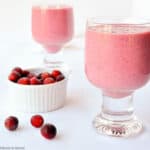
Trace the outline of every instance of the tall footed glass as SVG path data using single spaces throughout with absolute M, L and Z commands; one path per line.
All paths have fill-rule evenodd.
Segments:
M 150 76 L 150 22 L 143 20 L 132 20 L 128 21 L 126 18 L 118 19 L 104 19 L 100 18 L 93 18 L 88 20 L 86 28 L 85 53 L 85 70 L 88 80 L 94 85 L 102 90 L 103 94 L 103 102 L 101 108 L 101 112 L 94 120 L 93 124 L 97 131 L 102 134 L 120 137 L 125 137 L 138 134 L 142 129 L 142 123 L 137 118 L 134 113 L 133 100 L 133 94 L 135 90 L 140 88 L 146 84 L 149 80 Z
M 63 58 L 61 50 L 66 43 L 70 41 L 73 37 L 74 28 L 73 9 L 71 2 L 72 1 L 66 0 L 34 0 L 34 2 L 32 8 L 32 35 L 35 41 L 42 45 L 43 46 L 45 50 L 44 63 L 45 65 L 50 67 L 57 68 L 61 67 L 64 65 Z

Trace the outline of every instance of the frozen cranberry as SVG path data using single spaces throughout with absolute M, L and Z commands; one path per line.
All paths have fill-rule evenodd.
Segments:
M 62 75 L 58 75 L 56 78 L 56 81 L 60 81 L 66 78 L 61 74 Z
M 30 80 L 30 84 L 33 85 L 37 85 L 42 84 L 42 81 L 36 77 L 32 77 Z
M 43 84 L 50 84 L 55 83 L 55 82 L 54 78 L 50 77 L 46 78 L 43 82 Z
M 52 73 L 51 73 L 54 78 L 58 77 L 56 76 L 63 74 L 58 70 L 53 70 Z
M 44 121 L 43 117 L 40 115 L 34 115 L 33 117 L 32 115 L 31 122 L 32 126 L 37 127 L 35 128 L 39 128 L 43 125 Z
M 41 128 L 41 132 L 42 136 L 46 138 L 47 139 L 52 139 L 56 136 L 57 132 L 57 130 L 55 126 L 51 124 L 46 124 Z
M 27 77 L 30 72 L 27 70 L 23 70 L 22 72 L 22 76 Z
M 29 85 L 30 83 L 30 79 L 26 77 L 24 77 L 20 78 L 17 82 L 19 84 Z
M 5 121 L 5 123 L 4 123 L 6 128 L 11 131 L 13 131 L 17 129 L 19 122 L 17 118 L 13 116 L 8 117 Z
M 21 74 L 21 76 L 23 71 L 22 68 L 18 67 L 15 67 L 12 71 L 12 72 L 15 71 Z
M 19 73 L 15 71 L 13 71 L 9 76 L 8 78 L 10 81 L 17 82 L 17 80 L 21 77 L 20 73 Z

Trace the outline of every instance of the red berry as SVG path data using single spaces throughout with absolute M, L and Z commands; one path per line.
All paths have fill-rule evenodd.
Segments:
M 43 84 L 50 84 L 55 83 L 55 82 L 54 78 L 50 77 L 46 78 L 43 82 Z
M 23 70 L 19 67 L 15 67 L 12 71 L 12 72 L 15 71 L 21 74 L 22 75 Z
M 66 78 L 62 75 L 58 75 L 56 78 L 56 81 L 60 81 Z
M 57 130 L 55 126 L 51 124 L 46 124 L 41 128 L 41 132 L 42 136 L 46 138 L 47 139 L 52 139 L 56 136 L 57 132 Z
M 43 80 L 49 77 L 51 77 L 50 74 L 51 73 L 45 72 L 44 72 L 40 74 L 41 79 Z
M 20 73 L 19 73 L 15 71 L 13 71 L 9 76 L 8 78 L 10 81 L 17 82 L 17 80 L 21 77 Z
M 22 72 L 22 76 L 27 77 L 30 72 L 27 70 L 23 70 Z
M 19 84 L 29 85 L 30 83 L 30 79 L 26 77 L 24 77 L 20 78 L 17 82 Z
M 13 116 L 8 117 L 5 121 L 5 123 L 4 123 L 6 128 L 11 131 L 13 131 L 17 129 L 19 122 L 17 118 Z
M 56 76 L 63 74 L 58 70 L 53 70 L 52 73 L 51 73 L 54 78 L 58 77 Z
M 32 77 L 36 77 L 37 76 L 33 73 L 30 73 L 26 76 L 31 79 Z
M 40 115 L 34 115 L 33 117 L 32 115 L 31 122 L 32 126 L 37 127 L 35 128 L 39 128 L 43 125 L 44 121 L 43 117 Z
M 36 77 L 32 77 L 30 80 L 30 84 L 33 85 L 37 85 L 42 84 L 41 80 Z
M 41 73 L 36 76 L 38 79 L 41 79 Z

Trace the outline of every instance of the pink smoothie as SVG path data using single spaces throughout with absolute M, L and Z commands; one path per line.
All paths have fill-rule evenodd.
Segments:
M 34 6 L 32 9 L 32 33 L 33 37 L 36 41 L 44 46 L 48 52 L 54 53 L 60 50 L 63 45 L 67 42 L 71 40 L 73 35 L 73 11 L 72 7 L 64 5 L 58 5 L 56 6 L 46 6 L 48 7 Z
M 108 26 L 100 25 L 87 28 L 86 37 L 86 44 L 85 61 L 86 73 L 88 78 L 93 84 L 102 89 L 105 94 L 112 97 L 118 98 L 123 97 L 129 95 L 133 91 L 141 87 L 146 83 L 147 83 L 150 77 L 150 27 L 146 27 L 131 25 L 127 25 L 116 25 Z

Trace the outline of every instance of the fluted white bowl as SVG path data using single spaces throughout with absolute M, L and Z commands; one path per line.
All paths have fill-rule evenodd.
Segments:
M 65 76 L 65 79 L 61 81 L 53 83 L 54 84 L 36 85 L 26 85 L 18 84 L 8 80 L 9 93 L 10 101 L 10 105 L 12 109 L 17 111 L 24 112 L 31 112 L 35 113 L 46 112 L 52 111 L 60 108 L 64 106 L 67 92 L 67 84 L 68 78 L 66 74 L 66 73 L 63 72 Z M 36 73 L 40 73 L 46 71 L 51 71 L 43 68 L 33 68 L 31 69 L 26 69 L 29 70 L 31 72 Z

